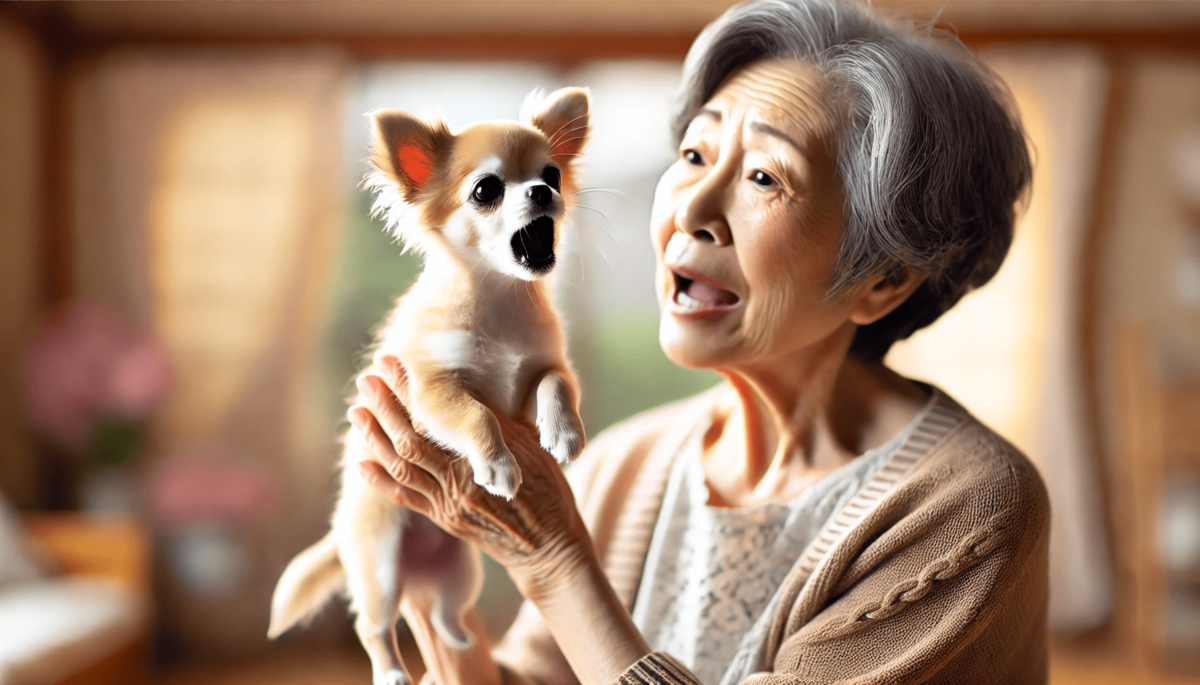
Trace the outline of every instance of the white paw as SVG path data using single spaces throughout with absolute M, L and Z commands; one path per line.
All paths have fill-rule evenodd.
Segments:
M 411 685 L 411 681 L 404 672 L 398 669 L 391 669 L 383 673 L 374 675 L 373 680 L 373 685 Z
M 521 475 L 515 458 L 507 447 L 503 447 L 488 459 L 473 463 L 474 477 L 475 482 L 483 487 L 491 494 L 504 497 L 509 500 L 513 499 L 522 481 Z
M 538 416 L 538 423 L 540 442 L 543 449 L 552 454 L 559 463 L 564 464 L 568 463 L 576 458 L 582 450 L 586 442 L 584 431 L 581 420 L 572 412 L 559 417 L 552 418 L 544 416 Z

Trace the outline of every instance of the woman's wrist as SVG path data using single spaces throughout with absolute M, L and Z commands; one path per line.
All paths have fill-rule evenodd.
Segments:
M 560 650 L 583 685 L 595 685 L 612 683 L 631 666 L 650 652 L 649 646 L 633 622 L 627 609 L 615 593 L 592 547 L 590 537 L 584 537 L 571 547 L 565 548 L 556 556 L 553 568 L 541 573 L 530 572 L 514 579 L 523 595 L 537 607 Z
M 507 568 L 508 573 L 522 595 L 536 605 L 555 596 L 576 584 L 593 568 L 599 569 L 600 563 L 585 527 L 581 522 L 571 528 L 564 540 L 555 544 L 548 545 L 524 563 Z

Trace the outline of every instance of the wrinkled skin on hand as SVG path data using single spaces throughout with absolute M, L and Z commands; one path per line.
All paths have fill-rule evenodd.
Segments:
M 348 414 L 353 425 L 365 435 L 376 461 L 364 461 L 358 465 L 364 477 L 393 502 L 424 515 L 445 532 L 476 545 L 506 568 L 520 591 L 530 600 L 590 561 L 591 542 L 577 510 L 574 497 L 559 464 L 540 445 L 536 429 L 497 415 L 506 443 L 515 456 L 522 471 L 522 483 L 512 502 L 490 494 L 475 483 L 469 461 L 445 451 L 419 435 L 403 405 L 408 396 L 407 379 L 397 360 L 386 356 L 381 362 L 383 376 L 365 375 L 358 382 L 367 406 L 353 406 Z

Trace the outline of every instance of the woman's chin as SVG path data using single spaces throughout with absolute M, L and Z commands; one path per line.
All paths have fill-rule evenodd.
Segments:
M 696 330 L 697 327 L 672 321 L 670 315 L 664 315 L 660 323 L 660 345 L 665 355 L 674 363 L 682 367 L 694 369 L 719 369 L 730 357 L 729 351 L 711 331 Z

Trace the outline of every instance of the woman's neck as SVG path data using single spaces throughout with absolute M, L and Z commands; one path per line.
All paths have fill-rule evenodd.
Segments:
M 786 358 L 722 372 L 731 391 L 718 409 L 712 429 L 705 437 L 705 467 L 712 495 L 711 505 L 742 506 L 760 502 L 789 500 L 794 494 L 845 464 L 870 447 L 885 443 L 913 419 L 928 399 L 918 387 L 880 365 L 867 364 L 847 353 L 851 335 L 839 335 L 812 349 L 799 351 Z

